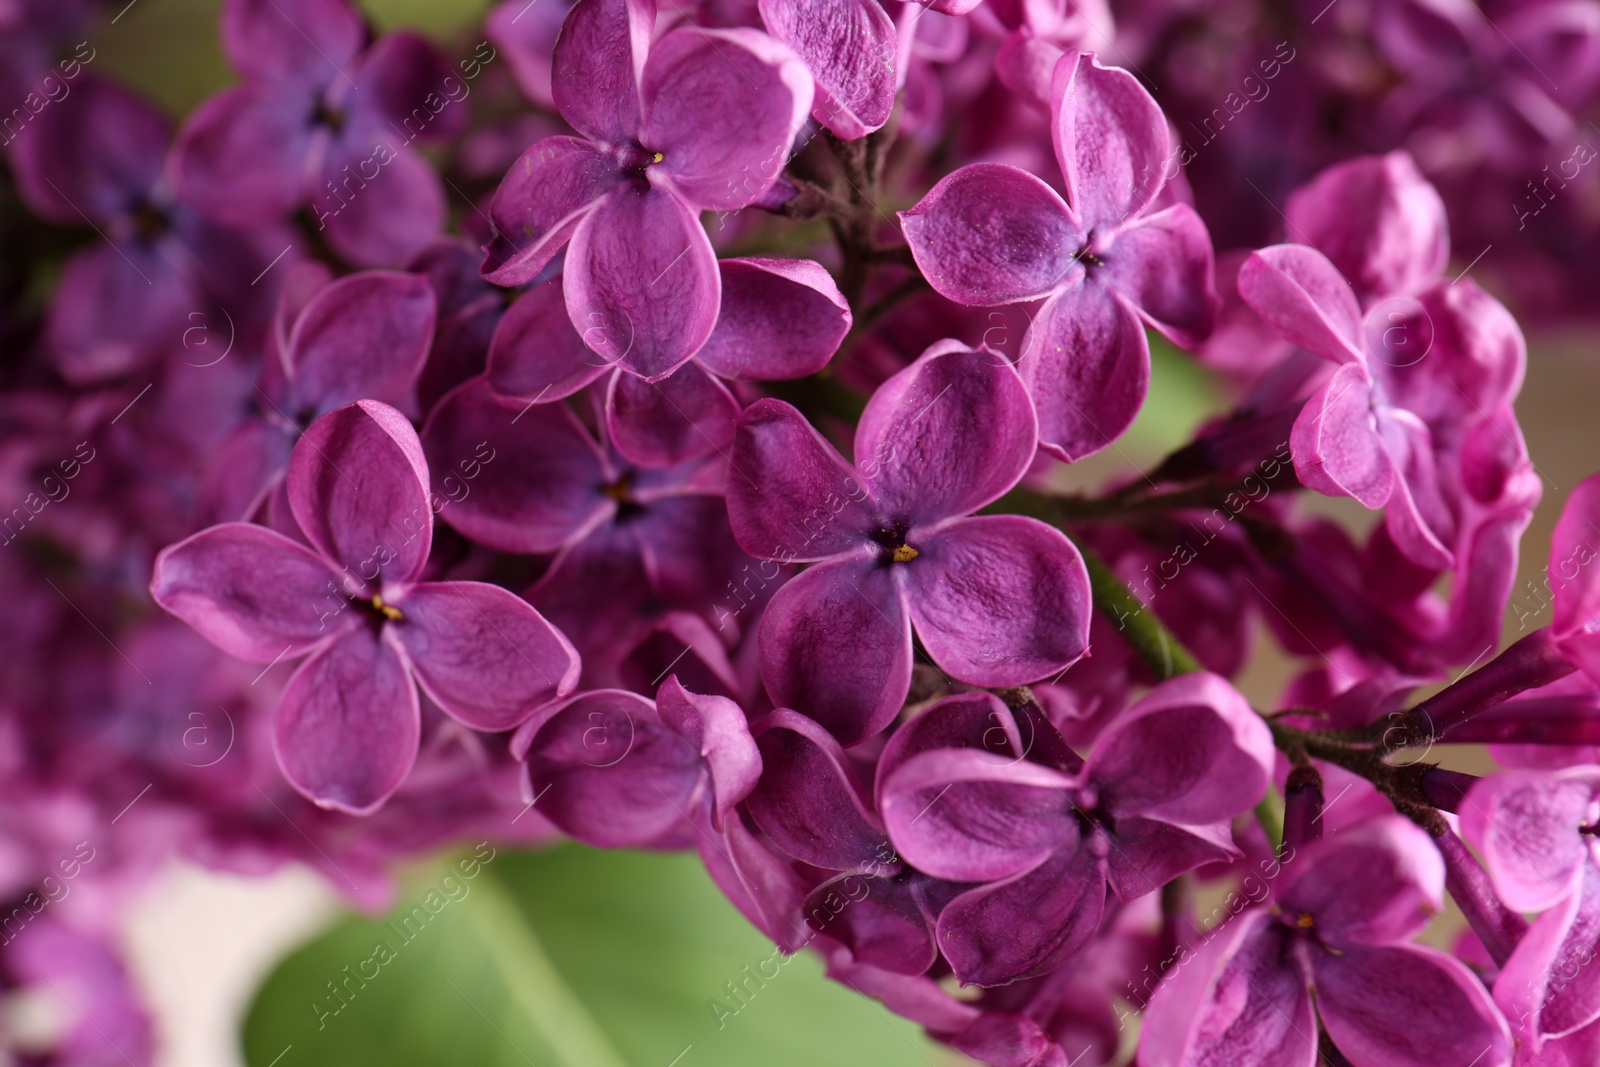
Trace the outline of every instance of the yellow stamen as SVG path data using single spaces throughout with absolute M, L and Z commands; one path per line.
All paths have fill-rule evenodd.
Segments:
M 664 161 L 664 154 L 658 151 L 653 154 L 652 162 L 658 164 Z
M 380 595 L 373 595 L 370 600 L 372 607 L 382 614 L 388 621 L 399 621 L 403 619 L 403 613 L 396 607 L 386 604 Z
M 1315 923 L 1312 915 L 1308 913 L 1301 913 L 1297 918 L 1295 924 L 1299 929 L 1311 929 Z
M 901 545 L 893 549 L 892 554 L 892 561 L 899 563 L 907 563 L 918 557 L 919 553 L 916 549 L 909 545 Z

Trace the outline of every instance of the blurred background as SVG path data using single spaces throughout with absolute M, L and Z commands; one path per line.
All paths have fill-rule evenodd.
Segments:
M 146 888 L 122 935 L 135 976 L 156 1021 L 162 1067 L 295 1067 L 302 1064 L 522 1064 L 569 1067 L 704 1067 L 708 1065 L 950 1065 L 960 1060 L 872 1001 L 823 978 L 821 963 L 805 954 L 784 962 L 711 886 L 696 856 L 598 852 L 565 844 L 536 854 L 470 848 L 418 864 L 404 874 L 390 917 L 356 917 L 324 876 L 293 867 L 261 879 L 211 873 L 190 865 L 172 865 Z M 1529 373 L 1517 410 L 1544 487 L 1544 499 L 1523 542 L 1522 568 L 1505 623 L 1508 637 L 1549 619 L 1540 580 L 1555 516 L 1572 485 L 1600 465 L 1600 360 L 1591 334 L 1531 335 Z M 97 65 L 178 116 L 231 78 L 216 41 L 217 0 L 137 0 L 107 8 L 92 33 Z M 1071 471 L 1074 484 L 1095 485 L 1151 464 L 1227 403 L 1205 371 L 1160 347 L 1150 402 L 1128 439 Z M 469 50 L 488 4 L 473 0 L 368 0 L 360 5 L 381 30 L 408 26 Z M 1271 705 L 1291 668 L 1263 645 L 1240 687 L 1260 705 Z M 6 1027 L 49 1026 L 47 1005 L 18 1005 Z M 1309 503 L 1364 529 L 1376 516 L 1313 497 Z M 1460 769 L 1482 769 L 1480 752 L 1438 753 Z

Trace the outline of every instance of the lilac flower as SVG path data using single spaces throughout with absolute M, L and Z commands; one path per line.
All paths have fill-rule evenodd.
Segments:
M 887 726 L 905 701 L 912 664 L 912 625 L 932 660 L 953 677 L 979 686 L 1023 684 L 1063 670 L 1083 655 L 1088 643 L 1089 599 L 1086 570 L 1075 548 L 1059 531 L 1034 519 L 1011 515 L 968 517 L 1015 485 L 1033 460 L 1036 436 L 1032 405 L 1014 367 L 992 352 L 943 341 L 883 385 L 868 403 L 855 435 L 856 464 L 850 465 L 789 404 L 766 398 L 745 409 L 735 437 L 728 483 L 729 519 L 744 551 L 767 560 L 818 562 L 779 591 L 762 617 L 761 675 L 775 705 L 806 709 L 846 746 L 861 742 Z
M 1600 475 L 1591 475 L 1572 489 L 1553 533 L 1549 568 L 1557 584 L 1552 594 L 1553 608 L 1551 631 L 1564 655 L 1593 679 L 1600 681 L 1600 572 L 1592 566 L 1600 555 Z
M 572 0 L 545 0 L 532 4 L 525 0 L 507 0 L 491 9 L 485 19 L 485 32 L 498 50 L 506 56 L 518 86 L 531 101 L 546 109 L 555 110 L 557 106 L 552 91 L 553 52 L 563 24 L 572 5 Z
M 94 227 L 102 238 L 69 257 L 50 304 L 45 332 L 61 372 L 70 382 L 87 384 L 114 378 L 182 349 L 196 323 L 213 325 L 219 338 L 239 333 L 242 343 L 258 330 L 271 294 L 270 282 L 256 289 L 249 284 L 278 255 L 293 248 L 290 234 L 276 225 L 241 231 L 206 222 L 182 199 L 175 199 L 162 176 L 170 131 L 155 108 L 110 82 L 86 76 L 71 94 L 42 113 L 12 141 L 12 160 L 19 191 L 34 212 L 62 225 Z
M 574 687 L 579 671 L 579 658 L 565 637 L 524 601 L 500 587 L 477 582 L 421 582 L 434 532 L 426 463 L 415 432 L 398 411 L 376 401 L 361 401 L 325 415 L 307 430 L 295 448 L 288 475 L 288 501 L 308 546 L 265 528 L 235 522 L 212 527 L 164 550 L 157 558 L 150 589 L 156 601 L 224 650 L 243 659 L 270 664 L 289 656 L 307 657 L 286 687 L 275 726 L 275 749 L 288 780 L 317 804 L 359 814 L 374 811 L 401 784 L 416 757 L 420 730 L 417 685 L 451 715 L 476 730 L 507 731 Z
M 526 760 L 528 795 L 543 815 L 576 839 L 603 848 L 646 846 L 683 829 L 684 823 L 719 831 L 735 806 L 748 795 L 762 773 L 762 761 L 741 709 L 728 698 L 690 693 L 673 676 L 663 682 L 656 701 L 618 689 L 587 692 L 542 713 L 517 731 L 512 750 Z
M 561 114 L 582 136 L 548 138 L 531 146 L 507 174 L 489 208 L 497 230 L 483 270 L 495 284 L 527 284 L 570 241 L 564 271 L 567 310 L 587 345 L 610 362 L 651 382 L 666 376 L 700 350 L 715 325 L 721 293 L 714 252 L 697 216 L 700 211 L 739 209 L 760 199 L 782 170 L 782 160 L 811 103 L 811 79 L 789 49 L 755 30 L 679 28 L 652 42 L 656 0 L 581 0 L 570 12 L 556 45 L 552 91 Z
M 1256 804 L 1271 782 L 1272 740 L 1263 721 L 1231 686 L 1215 675 L 1190 673 L 1155 687 L 1103 733 L 1080 761 L 1046 722 L 1037 718 L 1013 725 L 994 699 L 952 698 L 895 735 L 884 755 L 878 782 L 879 809 L 899 855 L 920 871 L 952 881 L 982 883 L 950 901 L 938 915 L 938 944 L 963 984 L 998 985 L 1052 971 L 1084 946 L 1100 924 L 1107 886 L 1124 902 L 1150 893 L 1185 871 L 1236 855 L 1227 821 Z
M 897 37 L 895 24 L 877 0 L 760 0 L 759 11 L 766 28 L 777 39 L 792 48 L 808 66 L 815 80 L 816 91 L 812 112 L 818 121 L 843 140 L 856 140 L 884 126 L 894 108 L 897 86 Z
M 1546 1037 L 1564 1037 L 1600 1019 L 1600 983 L 1584 962 L 1594 951 L 1596 923 L 1600 921 L 1600 858 L 1596 857 L 1593 829 L 1600 812 L 1600 767 L 1585 765 L 1555 771 L 1509 770 L 1478 781 L 1467 794 L 1461 809 L 1462 834 L 1480 849 L 1499 899 L 1514 911 L 1540 914 L 1504 965 L 1495 987 L 1496 1000 L 1514 1023 L 1519 1036 L 1537 1046 Z
M 222 13 L 222 48 L 244 83 L 214 95 L 188 118 L 176 144 L 173 177 L 183 197 L 212 218 L 244 226 L 270 223 L 309 203 L 329 243 L 341 257 L 363 266 L 395 265 L 438 233 L 446 212 L 441 181 L 411 143 L 453 135 L 466 116 L 446 95 L 453 69 L 424 38 L 408 33 L 389 34 L 364 48 L 366 33 L 359 14 L 342 0 L 229 0 Z
M 608 364 L 585 344 L 561 307 L 559 289 L 553 282 L 537 286 L 510 308 L 490 343 L 488 378 L 497 394 L 539 402 L 559 401 L 606 375 L 606 424 L 617 452 L 633 463 L 655 468 L 672 467 L 723 450 L 731 440 L 740 405 L 724 381 L 796 379 L 815 373 L 826 365 L 851 327 L 850 309 L 827 270 L 813 261 L 748 258 L 719 260 L 722 296 L 716 327 L 694 357 L 666 378 L 650 382 Z
M 437 301 L 425 277 L 386 271 L 361 272 L 333 281 L 329 270 L 312 262 L 290 271 L 269 336 L 257 398 L 261 403 L 261 415 L 241 421 L 221 448 L 212 468 L 208 494 L 211 513 L 223 520 L 253 518 L 280 483 L 294 444 L 307 424 L 334 409 L 361 399 L 404 404 L 427 358 L 434 333 Z
M 1063 56 L 1055 70 L 1051 93 L 1051 133 L 1068 194 L 1065 201 L 1046 183 L 1017 167 L 996 163 L 969 164 L 942 180 L 920 203 L 899 217 L 921 272 L 941 295 L 968 305 L 995 305 L 1047 297 L 1028 330 L 1020 365 L 1039 410 L 1041 448 L 1068 462 L 1103 449 L 1128 428 L 1144 401 L 1150 373 L 1145 321 L 1184 346 L 1198 343 L 1210 329 L 1214 302 L 1211 243 L 1199 216 L 1185 203 L 1154 209 L 1167 181 L 1170 148 L 1166 122 L 1155 102 L 1129 72 L 1102 66 L 1088 54 Z
M 1247 909 L 1216 932 L 1196 953 L 1185 953 L 1158 989 L 1147 1010 L 1140 1044 L 1139 1067 L 1198 1067 L 1202 1064 L 1243 1063 L 1288 1067 L 1317 1061 L 1319 1023 L 1339 1052 L 1355 1067 L 1405 1067 L 1475 1063 L 1484 1067 L 1507 1067 L 1512 1057 L 1511 1033 L 1483 987 L 1463 964 L 1437 950 L 1408 942 L 1442 906 L 1445 866 L 1425 832 L 1397 815 L 1386 815 L 1300 848 L 1273 886 L 1273 904 Z

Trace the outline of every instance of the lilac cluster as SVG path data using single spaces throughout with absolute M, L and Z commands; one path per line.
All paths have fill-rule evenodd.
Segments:
M 408 32 L 375 35 L 346 0 L 226 0 L 221 41 L 238 78 L 171 129 L 159 110 L 92 67 L 87 4 L 2 3 L 7 262 L 0 265 L 0 575 L 10 608 L 0 622 L 0 988 L 23 993 L 71 976 L 86 1026 L 53 1036 L 50 1063 L 94 1063 L 96 1033 L 132 1063 L 150 1061 L 152 1038 L 110 940 L 125 891 L 173 853 L 235 872 L 308 862 L 364 907 L 384 904 L 395 859 L 463 838 L 697 850 L 721 891 L 783 951 L 816 951 L 832 977 L 994 1067 L 1281 1065 L 1577 1067 L 1600 1053 L 1600 551 L 1600 474 L 1572 491 L 1550 549 L 1551 622 L 1497 653 L 1523 536 L 1543 490 L 1513 411 L 1528 361 L 1521 328 L 1474 271 L 1528 315 L 1573 310 L 1579 266 L 1597 241 L 1582 117 L 1600 94 L 1600 4 L 1352 0 L 1310 5 L 1002 0 L 588 0 L 503 3 L 454 53 Z M 1166 459 L 1086 497 L 1059 489 L 1064 465 L 1113 449 L 1145 408 L 1155 344 L 1183 350 L 1232 402 Z M 1235 686 L 1263 629 L 1298 673 L 1261 707 Z M 1487 743 L 1504 771 L 1481 779 L 1438 767 L 1434 746 Z M 1374 515 L 1358 531 L 1303 505 L 1308 494 L 1348 498 Z M 1538 203 L 1484 207 L 1545 169 Z M 1439 949 L 1447 894 L 1469 927 Z

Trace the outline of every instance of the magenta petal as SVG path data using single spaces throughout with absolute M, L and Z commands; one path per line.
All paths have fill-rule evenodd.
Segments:
M 312 129 L 303 113 L 304 101 L 268 86 L 250 83 L 215 94 L 191 113 L 180 132 L 173 149 L 172 176 L 181 198 L 213 219 L 241 225 L 255 225 L 280 219 L 293 211 L 303 198 Z
M 606 398 L 606 420 L 612 443 L 623 457 L 644 467 L 665 468 L 723 451 L 733 439 L 735 423 L 740 414 L 739 403 L 721 382 L 691 361 L 660 381 L 648 382 L 627 373 L 614 373 Z
M 1389 814 L 1368 819 L 1300 849 L 1293 863 L 1286 864 L 1276 887 L 1277 900 L 1287 914 L 1310 913 L 1321 936 L 1330 943 L 1379 945 L 1398 942 L 1415 935 L 1443 906 L 1445 872 L 1443 860 L 1426 831 L 1401 816 Z
M 609 479 L 600 451 L 572 410 L 564 404 L 531 404 L 497 398 L 481 378 L 463 384 L 440 401 L 425 424 L 423 438 L 429 461 L 439 477 L 438 493 L 450 502 L 441 508 L 440 518 L 470 538 L 500 551 L 527 553 L 554 551 L 584 536 L 616 506 L 602 492 Z
M 1405 151 L 1394 151 L 1382 156 L 1361 157 L 1328 167 L 1290 196 L 1284 211 L 1289 236 L 1321 251 L 1365 300 L 1418 292 L 1441 275 L 1449 257 L 1449 235 L 1444 203 Z
M 604 359 L 650 381 L 663 378 L 692 357 L 712 334 L 720 304 L 720 281 L 715 254 L 696 214 L 673 194 L 657 190 L 641 193 L 626 189 L 604 198 L 580 223 L 572 237 L 566 260 L 565 294 L 568 311 L 584 342 Z
M 433 520 L 427 465 L 416 432 L 398 410 L 377 401 L 363 400 L 322 416 L 304 432 L 291 457 L 287 485 L 293 515 L 310 543 L 332 562 L 345 568 L 349 581 L 375 584 L 413 581 L 426 562 L 432 540 Z
M 555 45 L 552 73 L 552 91 L 557 108 L 571 126 L 589 138 L 619 145 L 638 131 L 640 110 L 638 84 L 648 52 L 656 17 L 656 0 L 583 0 L 572 7 Z
M 464 61 L 459 72 L 431 41 L 415 32 L 397 31 L 381 35 L 364 54 L 355 80 L 361 85 L 351 110 L 360 109 L 362 119 L 385 135 L 391 130 L 408 141 L 437 141 L 458 137 L 466 123 L 465 95 L 458 100 L 451 96 L 467 84 L 459 75 L 467 69 Z
M 1309 399 L 1294 423 L 1290 441 L 1297 474 L 1305 486 L 1329 496 L 1349 496 L 1371 509 L 1381 508 L 1390 498 L 1398 481 L 1393 461 L 1375 427 L 1371 415 L 1373 404 L 1372 385 L 1362 364 L 1352 363 L 1340 366 L 1333 376 Z
M 966 891 L 944 907 L 937 922 L 937 941 L 958 978 L 965 984 L 999 985 L 1053 971 L 1086 946 L 1098 928 L 1104 911 L 1106 888 L 1089 850 L 1080 848 L 1057 852 L 1046 862 L 1013 878 Z
M 1477 977 L 1461 962 L 1437 950 L 1419 945 L 1343 947 L 1337 954 L 1314 951 L 1311 955 L 1318 1013 L 1332 1042 L 1352 1063 L 1375 1067 L 1451 1067 L 1462 1064 L 1509 1067 L 1513 1047 L 1510 1031 Z
M 749 29 L 711 30 L 695 27 L 671 31 L 654 44 L 645 66 L 640 91 L 645 108 L 637 142 L 662 158 L 646 171 L 652 184 L 668 186 L 687 203 L 698 209 L 727 210 L 740 208 L 759 200 L 783 171 L 793 139 L 811 106 L 812 77 L 791 51 L 764 34 Z M 736 116 L 727 109 L 730 100 L 739 101 Z
M 1119 232 L 1104 256 L 1105 262 L 1097 278 L 1126 297 L 1158 329 L 1184 347 L 1196 345 L 1211 332 L 1217 305 L 1213 276 L 1213 253 L 1209 235 L 1198 215 L 1186 204 L 1176 204 Z
M 1224 820 L 1210 825 L 1175 826 L 1164 822 L 1128 816 L 1117 819 L 1115 836 L 1105 836 L 1110 850 L 1104 861 L 1106 882 L 1118 898 L 1125 902 L 1156 892 L 1179 875 L 1206 865 L 1240 859 L 1242 851 L 1233 844 L 1229 821 Z
M 569 641 L 527 602 L 499 586 L 478 582 L 456 581 L 415 585 L 393 604 L 403 613 L 403 622 L 393 626 L 421 686 L 442 709 L 471 728 L 494 732 L 513 729 L 545 706 L 568 695 L 576 685 L 580 671 L 579 657 Z
M 1266 909 L 1251 909 L 1210 936 L 1198 950 L 1180 949 L 1178 964 L 1158 986 L 1145 1014 L 1138 1061 L 1140 1067 L 1195 1067 L 1199 1065 L 1250 1065 L 1254 1067 L 1313 1067 L 1317 1062 L 1317 1026 L 1305 978 L 1291 960 L 1287 931 Z
M 727 487 L 728 518 L 741 548 L 755 556 L 789 562 L 822 560 L 864 544 L 875 521 L 869 494 L 859 475 L 794 407 L 768 397 L 749 406 L 740 417 L 734 440 Z
M 364 815 L 378 808 L 403 782 L 415 761 L 422 731 L 417 690 L 399 655 L 373 627 L 359 625 L 305 661 L 286 686 L 275 721 L 274 747 L 285 776 L 298 791 L 320 806 Z
M 888 569 L 865 557 L 818 564 L 785 584 L 768 604 L 762 618 L 759 644 L 761 676 L 774 703 L 780 707 L 805 708 L 845 746 L 854 745 L 881 731 L 898 714 L 910 686 L 911 632 L 903 597 Z
M 598 201 L 621 182 L 616 162 L 587 140 L 563 136 L 543 139 L 524 151 L 503 178 L 490 203 L 489 211 L 495 231 L 482 268 L 484 278 L 498 285 L 523 285 L 533 280 L 556 255 Z
M 606 360 L 585 346 L 567 313 L 560 281 L 548 281 L 534 287 L 514 302 L 500 319 L 491 338 L 487 360 L 488 381 L 496 394 L 537 402 L 562 400 L 603 376 L 610 368 Z
M 852 326 L 851 310 L 829 272 L 813 260 L 721 259 L 722 296 L 719 317 L 713 333 L 695 357 L 707 370 L 724 378 L 764 381 L 805 377 L 825 367 Z
M 1000 497 L 1023 476 L 1037 451 L 1033 403 L 1017 371 L 1008 360 L 987 349 L 970 350 L 954 342 L 940 342 L 877 389 L 862 414 L 853 440 L 857 467 L 879 502 L 885 519 L 916 525 L 967 514 Z
M 544 108 L 553 110 L 552 75 L 554 46 L 571 5 L 564 3 L 530 3 L 525 0 L 509 0 L 495 6 L 485 18 L 485 33 L 496 49 L 506 57 L 518 86 L 529 99 Z
M 891 879 L 846 872 L 814 888 L 801 905 L 801 912 L 812 931 L 843 941 L 859 963 L 906 975 L 921 975 L 933 965 L 937 955 L 931 928 L 931 919 L 919 898 L 917 876 L 913 874 Z
M 1019 365 L 1038 411 L 1040 448 L 1070 463 L 1110 446 L 1134 422 L 1147 394 L 1150 374 L 1148 341 L 1136 311 L 1109 289 L 1092 279 L 1046 302 L 1029 327 Z
M 1594 562 L 1600 526 L 1600 474 L 1585 479 L 1572 489 L 1553 531 L 1549 561 L 1557 580 L 1553 593 L 1552 634 L 1559 638 L 1583 635 L 1596 629 L 1595 625 L 1600 619 L 1600 577 L 1587 565 Z M 1600 674 L 1600 670 L 1587 668 L 1591 673 Z
M 1167 121 L 1160 108 L 1132 73 L 1124 69 L 1103 67 L 1093 55 L 1068 53 L 1061 58 L 1052 77 L 1052 132 L 1057 158 L 1067 182 L 1068 199 L 1088 230 L 1112 231 L 1145 210 L 1158 197 L 1175 162 L 1171 157 Z
M 429 353 L 437 311 L 434 293 L 425 276 L 375 271 L 348 276 L 323 287 L 307 304 L 291 333 L 287 357 L 294 407 L 319 414 L 363 398 L 397 403 L 415 382 Z
M 917 205 L 899 215 L 905 236 L 921 273 L 940 294 L 961 304 L 985 306 L 1036 298 L 1059 286 L 1074 265 L 1083 241 L 1083 231 L 1069 206 L 1044 181 L 1016 167 L 995 162 L 968 165 L 941 180 Z
M 941 749 L 914 755 L 898 766 L 880 786 L 881 813 L 890 838 L 901 856 L 920 871 L 956 882 L 990 882 L 1031 870 L 1058 850 L 1072 852 L 1079 844 L 1078 814 L 1068 796 L 1074 779 L 1049 768 L 982 750 Z
M 1482 854 L 1499 898 L 1515 911 L 1530 912 L 1547 910 L 1576 889 L 1590 848 L 1577 829 L 1585 823 L 1590 805 L 1600 796 L 1600 771 L 1592 767 L 1575 767 L 1553 772 L 1511 769 L 1475 782 L 1460 809 L 1462 833 Z
M 247 78 L 312 85 L 331 85 L 362 46 L 365 28 L 356 10 L 340 0 L 231 0 L 222 6 L 221 35 L 224 50 L 232 67 Z
M 67 258 L 50 301 L 46 325 L 47 337 L 60 373 L 72 384 L 85 385 L 114 379 L 172 352 L 175 340 L 181 343 L 198 299 L 187 278 L 168 263 L 159 251 L 128 242 L 114 245 L 108 241 L 87 246 Z
M 1058 530 L 1032 518 L 1009 514 L 959 519 L 928 535 L 911 535 L 919 556 L 905 567 L 907 600 L 917 634 L 933 660 L 955 678 L 980 686 L 1020 685 L 1062 672 L 1087 652 L 1091 611 L 1087 571 L 1075 546 Z
M 674 674 L 661 684 L 657 697 L 657 709 L 662 721 L 681 735 L 699 750 L 710 776 L 715 801 L 712 813 L 713 827 L 720 832 L 734 807 L 749 796 L 764 773 L 762 757 L 743 710 L 732 700 L 721 696 L 696 694 L 685 689 Z
M 703 802 L 697 798 L 704 772 L 700 755 L 687 740 L 661 723 L 650 700 L 619 690 L 601 690 L 576 697 L 539 726 L 525 754 L 538 810 L 569 835 L 598 848 L 634 847 L 649 844 L 691 819 Z
M 158 182 L 171 133 L 160 111 L 114 82 L 91 77 L 33 117 L 30 104 L 5 114 L 10 123 L 3 127 L 18 192 L 31 211 L 56 223 L 80 227 L 87 220 L 108 220 L 124 214 Z
M 756 739 L 761 755 L 761 779 L 746 804 L 753 820 L 784 853 L 807 864 L 827 870 L 866 870 L 878 865 L 887 867 L 892 857 L 882 827 L 868 809 L 860 782 L 839 743 L 816 722 L 788 709 L 778 709 L 759 723 Z
M 159 605 L 191 625 L 196 631 L 231 655 L 256 662 L 269 662 L 305 651 L 354 623 L 357 617 L 342 583 L 323 560 L 301 545 L 266 528 L 245 523 L 228 523 L 206 529 L 165 549 L 156 557 L 150 593 Z
M 813 112 L 818 121 L 843 140 L 855 140 L 883 126 L 893 109 L 896 92 L 896 28 L 877 0 L 760 0 L 760 13 L 769 33 L 798 52 L 816 80 L 817 92 Z
M 1519 1030 L 1530 1029 L 1540 1036 L 1566 1036 L 1600 1019 L 1600 976 L 1591 965 L 1600 951 L 1600 867 L 1587 856 L 1570 894 L 1535 919 L 1507 961 L 1496 984 L 1496 997 L 1510 1018 L 1517 1018 Z
M 1277 245 L 1254 252 L 1240 268 L 1237 280 L 1238 293 L 1250 307 L 1286 339 L 1326 359 L 1342 363 L 1366 363 L 1362 313 L 1351 286 L 1321 253 L 1301 245 Z
M 313 209 L 320 227 L 325 226 L 328 243 L 343 259 L 360 266 L 395 266 L 406 260 L 439 234 L 446 217 L 444 188 L 432 165 L 408 145 L 394 149 L 361 141 L 341 145 L 337 153 L 331 153 L 322 178 L 343 188 L 350 174 L 377 168 L 377 177 L 356 188 L 346 201 L 319 192 Z
M 1102 802 L 1115 814 L 1137 815 L 1179 824 L 1203 824 L 1226 820 L 1249 810 L 1267 793 L 1275 763 L 1275 750 L 1269 728 L 1244 697 L 1222 677 L 1200 671 L 1176 677 L 1155 687 L 1118 718 L 1096 741 L 1087 760 L 1089 782 L 1102 790 Z

